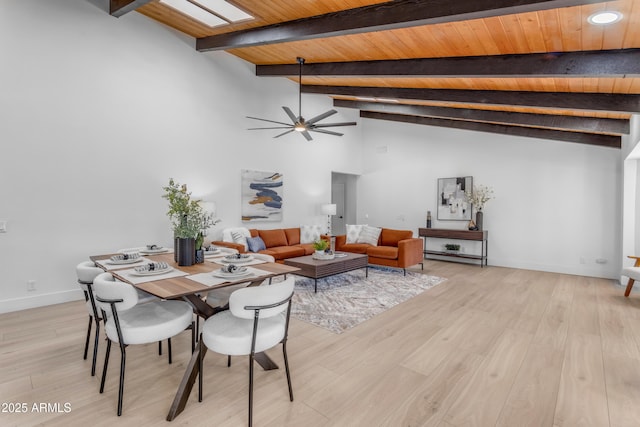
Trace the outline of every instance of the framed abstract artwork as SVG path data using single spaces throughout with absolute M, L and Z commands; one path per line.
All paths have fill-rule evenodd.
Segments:
M 241 182 L 242 188 L 241 201 L 242 205 L 241 210 L 242 222 L 264 221 L 282 221 L 283 193 L 283 175 L 277 172 L 270 172 L 250 170 L 242 170 L 242 177 Z
M 467 199 L 465 192 L 473 190 L 473 179 L 470 175 L 465 177 L 441 178 L 438 179 L 437 206 L 437 220 L 462 220 L 467 221 L 471 220 L 471 204 Z

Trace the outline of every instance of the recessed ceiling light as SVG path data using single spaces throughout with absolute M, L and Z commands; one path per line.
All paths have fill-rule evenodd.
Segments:
M 616 11 L 604 11 L 602 12 L 598 12 L 593 14 L 588 18 L 588 22 L 594 25 L 605 25 L 617 22 L 622 19 L 622 14 Z

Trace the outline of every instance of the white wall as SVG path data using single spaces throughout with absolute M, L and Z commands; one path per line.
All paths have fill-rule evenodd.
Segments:
M 484 228 L 489 231 L 489 264 L 493 265 L 612 278 L 619 275 L 621 218 L 621 163 L 619 150 L 569 143 L 373 120 L 363 120 L 364 154 L 363 174 L 359 180 L 358 221 L 375 225 L 411 229 L 417 234 L 417 228 L 424 227 L 427 210 L 434 214 L 434 227 L 464 229 L 468 223 L 457 221 L 439 221 L 435 219 L 437 178 L 473 175 L 474 183 L 494 187 L 495 199 L 488 202 L 484 210 Z M 607 259 L 607 264 L 596 264 L 598 258 Z
M 638 189 L 640 189 L 640 115 L 632 115 L 630 123 L 631 130 L 629 136 L 623 137 L 623 147 L 621 155 L 624 170 L 622 186 L 623 188 L 623 207 L 622 205 L 623 228 L 621 238 L 623 259 L 622 257 L 620 268 L 634 265 L 634 260 L 627 258 L 627 256 L 640 254 L 640 236 L 636 230 L 640 230 L 640 198 L 638 194 Z M 621 282 L 626 283 L 627 277 L 622 277 Z
M 80 298 L 73 267 L 91 255 L 149 243 L 170 244 L 171 236 L 162 189 L 170 177 L 187 184 L 195 196 L 215 201 L 222 221 L 212 233 L 214 238 L 222 227 L 240 225 L 240 169 L 274 170 L 285 174 L 284 222 L 256 224 L 267 229 L 305 223 L 325 223 L 318 206 L 330 199 L 331 169 L 356 173 L 360 172 L 360 127 L 345 128 L 345 137 L 339 138 L 318 134 L 312 144 L 295 134 L 273 140 L 274 131 L 246 131 L 258 123 L 245 118 L 250 115 L 286 121 L 281 105 L 297 106 L 297 85 L 281 78 L 269 82 L 255 77 L 253 66 L 225 53 L 197 53 L 192 40 L 135 12 L 113 19 L 103 8 L 83 0 L 25 0 L 0 3 L 0 44 L 3 60 L 0 74 L 3 90 L 0 99 L 0 163 L 0 219 L 8 219 L 8 232 L 0 235 L 0 312 L 8 311 Z M 308 117 L 332 107 L 329 97 L 304 94 L 302 103 Z M 356 112 L 345 110 L 334 117 L 338 120 L 357 120 Z M 26 292 L 27 280 L 36 280 L 36 292 Z

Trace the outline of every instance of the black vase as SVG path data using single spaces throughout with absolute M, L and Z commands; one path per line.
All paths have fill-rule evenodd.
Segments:
M 482 231 L 483 229 L 483 212 L 481 211 L 477 211 L 476 214 L 476 220 L 475 222 L 477 227 L 479 231 Z
M 195 263 L 204 263 L 205 259 L 204 250 L 202 249 L 195 251 Z
M 195 238 L 177 238 L 176 258 L 179 266 L 190 266 L 195 264 Z

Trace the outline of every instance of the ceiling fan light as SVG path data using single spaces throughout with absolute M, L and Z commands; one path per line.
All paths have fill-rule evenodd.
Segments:
M 305 125 L 301 123 L 296 123 L 294 127 L 294 130 L 298 132 L 303 132 L 307 130 Z
M 604 11 L 595 13 L 588 17 L 588 22 L 593 25 L 604 25 L 611 24 L 617 22 L 622 19 L 622 13 L 615 11 Z

